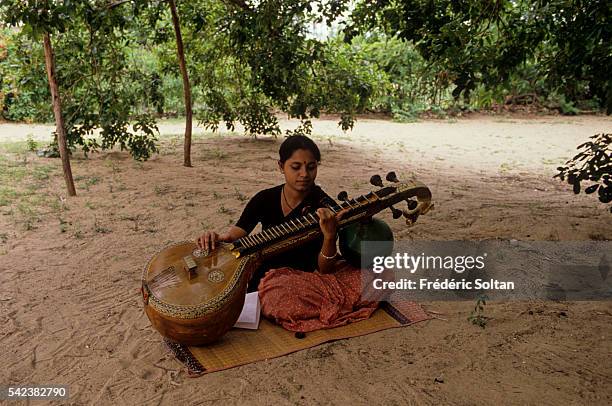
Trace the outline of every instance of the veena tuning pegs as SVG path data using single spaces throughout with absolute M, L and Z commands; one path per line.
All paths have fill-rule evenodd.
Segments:
M 370 183 L 375 186 L 379 187 L 383 187 L 384 185 L 380 176 L 381 175 L 373 175 L 370 179 Z
M 406 218 L 406 225 L 411 226 L 416 222 L 419 216 L 419 211 L 412 213 L 409 214 L 405 212 L 403 212 L 403 214 Z
M 417 201 L 411 199 L 407 199 L 406 202 L 407 202 L 407 206 L 409 210 L 414 210 L 418 205 Z
M 398 183 L 399 181 L 397 177 L 395 172 L 393 171 L 392 171 L 388 173 L 387 174 L 385 179 L 390 182 L 394 183 Z
M 392 212 L 393 219 L 397 219 L 401 217 L 403 214 L 403 212 L 401 210 L 397 209 L 392 206 L 389 207 Z
M 348 199 L 348 195 L 346 191 L 342 191 L 337 195 L 338 200 L 343 201 L 349 200 Z

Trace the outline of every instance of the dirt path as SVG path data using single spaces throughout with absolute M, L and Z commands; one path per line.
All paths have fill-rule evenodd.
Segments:
M 139 288 L 142 267 L 153 253 L 169 242 L 193 238 L 206 228 L 222 228 L 236 220 L 247 198 L 260 189 L 282 182 L 275 163 L 280 139 L 200 135 L 194 142 L 193 168 L 180 167 L 182 147 L 178 138 L 164 137 L 160 153 L 146 163 L 133 162 L 126 152 L 114 151 L 72 158 L 78 197 L 66 199 L 60 163 L 21 151 L 0 154 L 0 344 L 5 351 L 0 380 L 3 384 L 57 383 L 70 385 L 71 404 L 241 404 L 247 401 L 258 404 L 602 404 L 612 404 L 611 378 L 612 303 L 606 302 L 558 303 L 496 303 L 487 307 L 494 319 L 483 330 L 465 321 L 474 303 L 425 303 L 426 308 L 443 314 L 437 319 L 409 327 L 333 343 L 279 358 L 191 380 L 165 349 L 142 310 Z M 399 124 L 376 120 L 361 120 L 351 135 L 343 135 L 332 121 L 318 120 L 313 128 L 324 157 L 318 180 L 331 195 L 346 189 L 352 196 L 367 190 L 370 175 L 396 169 L 401 179 L 417 178 L 431 187 L 437 207 L 410 229 L 383 213 L 398 239 L 440 240 L 483 239 L 569 240 L 612 239 L 612 224 L 607 208 L 591 196 L 573 195 L 567 185 L 551 179 L 555 167 L 574 154 L 575 146 L 592 134 L 612 130 L 612 119 L 598 117 L 525 119 L 490 118 Z M 41 138 L 49 128 L 0 125 L 0 141 L 21 139 L 30 132 Z M 183 125 L 171 124 L 161 130 L 165 133 L 180 133 Z
M 576 146 L 595 133 L 612 132 L 612 118 L 601 116 L 562 117 L 550 116 L 535 118 L 475 116 L 471 118 L 410 123 L 397 123 L 385 120 L 361 119 L 357 121 L 353 130 L 343 133 L 335 120 L 314 120 L 313 133 L 324 139 L 351 141 L 361 144 L 365 147 L 390 147 L 384 152 L 394 154 L 397 159 L 408 162 L 423 161 L 443 161 L 446 167 L 470 168 L 474 170 L 496 168 L 503 170 L 512 169 L 536 169 L 540 171 L 548 171 L 575 154 Z M 0 124 L 0 142 L 25 140 L 29 136 L 36 140 L 49 141 L 54 128 L 50 125 L 5 124 Z M 160 122 L 159 127 L 161 135 L 181 135 L 184 130 L 184 124 L 176 120 Z M 286 120 L 281 118 L 280 123 L 283 130 L 295 128 L 299 123 L 295 120 Z M 193 134 L 203 136 L 206 131 L 196 126 Z M 235 135 L 241 135 L 241 127 L 237 127 Z

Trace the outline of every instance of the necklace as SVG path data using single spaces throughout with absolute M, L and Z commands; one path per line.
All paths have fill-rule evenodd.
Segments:
M 290 205 L 285 195 L 284 190 L 284 186 L 283 184 L 282 191 L 282 195 L 285 202 L 288 207 L 292 210 L 296 207 Z

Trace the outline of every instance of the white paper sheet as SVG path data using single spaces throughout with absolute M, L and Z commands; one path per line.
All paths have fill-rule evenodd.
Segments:
M 258 294 L 258 292 L 252 292 L 247 294 L 245 298 L 245 302 L 241 313 L 234 327 L 238 328 L 251 329 L 258 329 L 260 318 L 260 304 Z

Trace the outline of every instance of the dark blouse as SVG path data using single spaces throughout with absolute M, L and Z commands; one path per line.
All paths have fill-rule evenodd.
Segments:
M 250 234 L 258 223 L 262 223 L 262 230 L 277 225 L 294 218 L 302 216 L 310 212 L 315 212 L 318 208 L 332 206 L 336 204 L 334 200 L 325 193 L 320 187 L 315 185 L 311 191 L 298 206 L 284 217 L 281 204 L 283 184 L 260 191 L 249 201 L 236 225 Z M 317 268 L 318 254 L 322 246 L 323 240 L 322 236 L 317 239 L 278 255 L 266 261 L 262 265 L 254 274 L 248 286 L 248 292 L 256 291 L 260 280 L 269 269 L 288 267 L 308 272 L 312 272 Z

